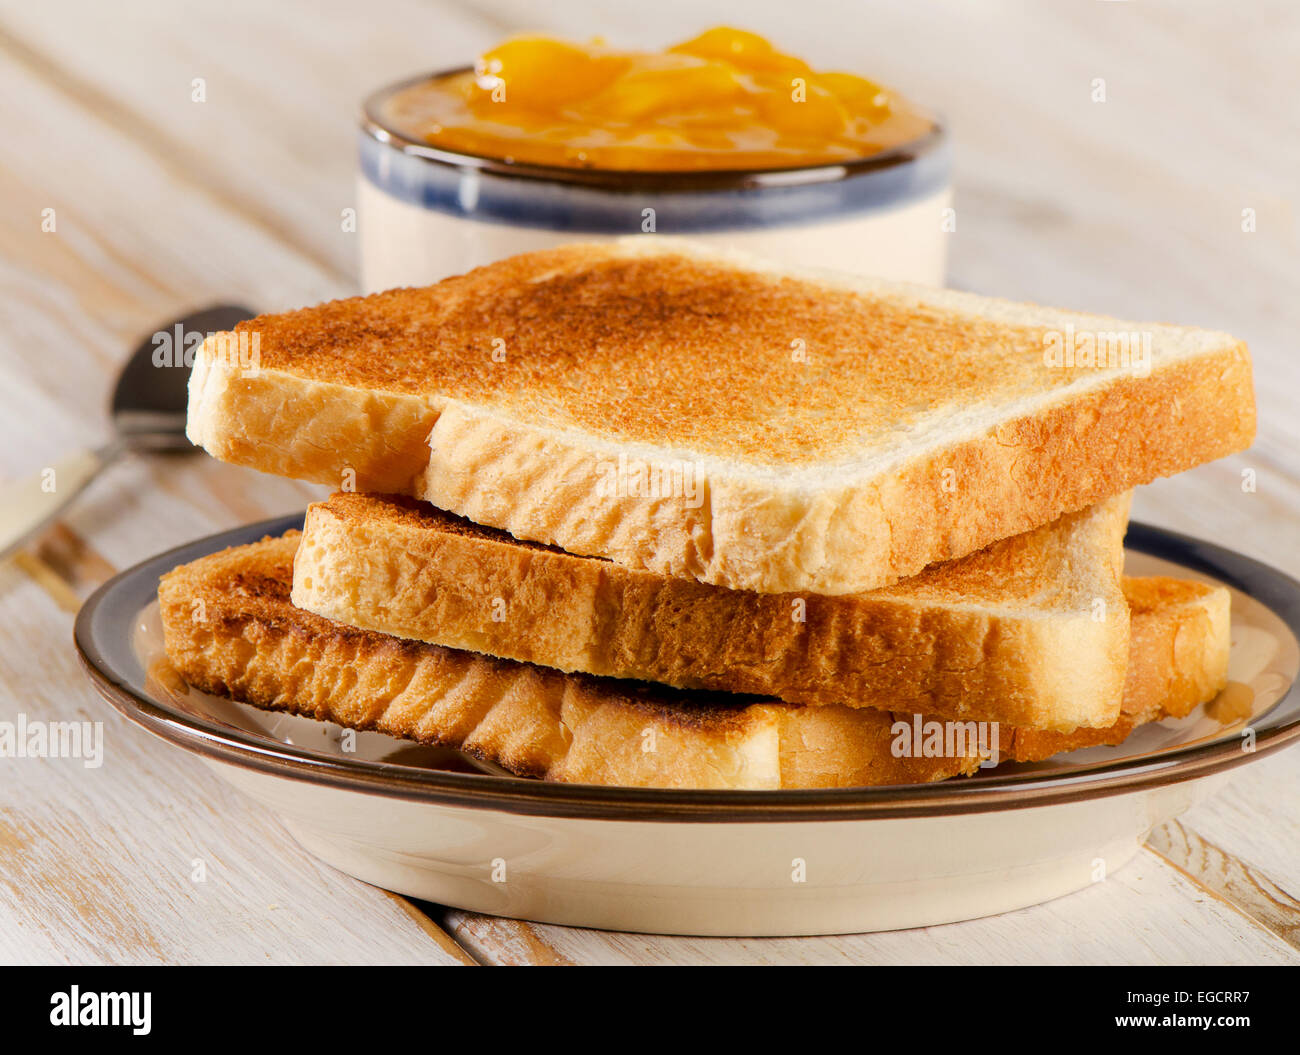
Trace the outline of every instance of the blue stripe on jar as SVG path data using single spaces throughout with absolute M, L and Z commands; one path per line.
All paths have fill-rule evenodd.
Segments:
M 470 167 L 462 167 L 403 152 L 399 147 L 380 142 L 364 130 L 360 131 L 360 158 L 363 175 L 373 186 L 402 201 L 437 212 L 483 222 L 531 228 L 602 234 L 641 232 L 645 209 L 654 209 L 656 232 L 670 234 L 791 226 L 889 210 L 939 192 L 951 182 L 951 151 L 948 137 L 941 132 L 934 143 L 907 160 L 818 182 L 781 186 L 777 175 L 767 175 L 768 184 L 737 189 L 665 191 L 632 187 L 624 190 L 499 175 Z

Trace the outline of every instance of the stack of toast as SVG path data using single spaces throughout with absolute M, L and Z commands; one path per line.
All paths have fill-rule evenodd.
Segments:
M 798 788 L 921 783 L 1125 738 L 1140 724 L 1188 713 L 1225 685 L 1230 631 L 1228 591 L 1188 580 L 1123 576 L 1123 545 L 1131 488 L 1248 447 L 1255 429 L 1250 363 L 1244 344 L 1220 333 L 1096 317 L 854 277 L 796 272 L 650 237 L 525 254 L 441 283 L 260 317 L 205 342 L 190 380 L 189 436 L 220 459 L 335 486 L 337 494 L 309 508 L 302 531 L 227 550 L 174 569 L 159 586 L 167 655 L 188 683 L 250 704 L 462 750 L 522 776 L 595 784 L 692 788 Z

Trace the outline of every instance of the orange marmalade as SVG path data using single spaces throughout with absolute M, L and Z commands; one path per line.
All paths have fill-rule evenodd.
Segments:
M 387 99 L 379 116 L 397 134 L 450 151 L 522 163 L 611 170 L 686 171 L 799 167 L 860 159 L 919 138 L 934 126 L 930 117 L 878 83 L 849 73 L 815 72 L 807 63 L 779 51 L 759 35 L 720 26 L 661 53 L 614 50 L 597 41 L 583 46 L 541 36 L 520 36 L 483 53 L 472 72 L 457 73 L 404 87 Z

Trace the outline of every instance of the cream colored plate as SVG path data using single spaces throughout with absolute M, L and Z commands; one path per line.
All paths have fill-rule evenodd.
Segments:
M 78 619 L 76 642 L 98 689 L 129 718 L 201 756 L 228 781 L 276 812 L 299 843 L 335 867 L 366 881 L 409 895 L 475 911 L 547 922 L 623 930 L 706 935 L 794 935 L 891 929 L 944 923 L 1027 906 L 1099 882 L 1131 859 L 1153 826 L 1189 808 L 1228 778 L 1230 769 L 1300 736 L 1300 694 L 1290 692 L 1300 658 L 1294 627 L 1300 622 L 1300 586 L 1279 573 L 1230 552 L 1135 524 L 1129 535 L 1148 553 L 1129 551 L 1129 573 L 1182 575 L 1234 585 L 1230 697 L 1181 719 L 1143 728 L 1120 747 L 1089 748 L 1042 763 L 1000 767 L 990 775 L 916 787 L 757 792 L 696 792 L 548 784 L 514 778 L 455 753 L 361 732 L 349 753 L 340 727 L 258 710 L 145 675 L 165 663 L 153 594 L 159 572 L 208 552 L 296 525 L 289 519 L 250 526 L 174 550 L 117 577 L 89 600 Z M 1241 709 L 1244 719 L 1225 727 L 1210 714 Z

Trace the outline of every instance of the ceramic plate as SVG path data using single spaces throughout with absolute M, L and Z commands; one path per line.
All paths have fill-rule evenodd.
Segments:
M 1184 719 L 1145 726 L 1120 747 L 1088 748 L 1041 763 L 1002 766 L 975 777 L 919 786 L 787 791 L 691 791 L 564 785 L 517 778 L 453 751 L 415 745 L 376 733 L 357 733 L 354 751 L 345 751 L 340 727 L 263 711 L 186 688 L 167 667 L 155 597 L 159 574 L 207 553 L 301 526 L 301 516 L 261 522 L 179 547 L 115 576 L 85 603 L 75 625 L 76 647 L 97 690 L 127 718 L 203 759 L 230 782 L 274 811 L 301 845 L 344 872 L 400 893 L 478 912 L 556 923 L 622 930 L 705 935 L 798 935 L 906 928 L 973 918 L 1034 904 L 1101 880 L 1133 858 L 1151 828 L 1188 808 L 1226 780 L 1233 770 L 1300 737 L 1300 693 L 1292 689 L 1300 662 L 1300 584 L 1272 568 L 1221 548 L 1135 522 L 1127 538 L 1129 574 L 1169 574 L 1221 583 L 1233 589 L 1230 683 L 1222 697 Z

